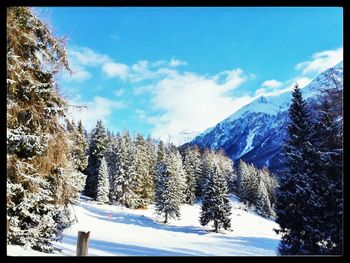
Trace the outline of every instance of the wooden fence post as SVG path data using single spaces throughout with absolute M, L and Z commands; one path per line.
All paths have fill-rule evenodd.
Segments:
M 7 217 L 7 237 L 8 235 L 10 223 L 10 219 L 11 218 Z
M 78 234 L 77 244 L 77 248 L 76 255 L 79 256 L 87 256 L 88 252 L 88 244 L 90 233 L 90 231 L 86 233 L 87 232 L 79 231 Z

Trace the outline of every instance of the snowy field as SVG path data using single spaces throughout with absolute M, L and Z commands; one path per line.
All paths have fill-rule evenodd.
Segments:
M 268 256 L 275 255 L 279 240 L 273 229 L 278 227 L 274 220 L 265 219 L 250 211 L 245 211 L 241 203 L 235 198 L 231 198 L 233 208 L 232 212 L 231 231 L 222 230 L 218 233 L 213 232 L 210 225 L 204 227 L 199 224 L 200 205 L 182 205 L 181 210 L 181 220 L 171 220 L 166 225 L 162 223 L 163 218 L 159 218 L 155 215 L 153 206 L 146 210 L 133 210 L 117 206 L 101 205 L 85 200 L 81 200 L 80 204 L 73 206 L 79 222 L 71 227 L 65 230 L 62 242 L 54 243 L 58 248 L 62 249 L 61 253 L 49 254 L 42 253 L 31 250 L 26 250 L 18 246 L 8 246 L 8 255 L 15 256 L 75 256 L 78 231 L 91 231 L 89 245 L 89 256 L 246 256 Z

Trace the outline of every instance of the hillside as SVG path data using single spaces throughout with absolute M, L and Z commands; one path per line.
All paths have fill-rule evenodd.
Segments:
M 170 220 L 169 224 L 165 225 L 155 216 L 153 206 L 146 210 L 133 210 L 118 206 L 102 205 L 82 199 L 79 204 L 73 206 L 79 222 L 65 231 L 62 243 L 55 243 L 56 247 L 62 249 L 61 253 L 49 254 L 41 253 L 31 250 L 26 250 L 17 246 L 8 246 L 8 255 L 17 256 L 33 255 L 38 256 L 75 256 L 77 234 L 79 230 L 91 232 L 89 244 L 89 256 L 100 256 L 241 256 L 246 255 L 263 256 L 274 255 L 279 242 L 279 238 L 272 229 L 279 226 L 272 220 L 263 218 L 251 211 L 247 211 L 234 195 L 231 199 L 232 205 L 232 231 L 221 231 L 217 233 L 211 232 L 211 226 L 203 227 L 199 223 L 200 204 L 191 205 L 181 205 L 182 220 Z

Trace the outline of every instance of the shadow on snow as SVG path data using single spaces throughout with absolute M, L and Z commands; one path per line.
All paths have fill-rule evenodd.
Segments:
M 137 245 L 133 245 L 122 243 L 90 239 L 89 244 L 89 249 L 94 249 L 98 250 L 112 253 L 116 255 L 120 255 L 122 256 L 126 255 L 133 256 L 187 256 L 202 255 L 202 256 L 209 255 L 202 252 L 194 250 L 180 248 L 176 249 L 177 251 L 163 249 L 159 249 L 151 247 Z M 72 245 L 76 245 L 77 238 L 73 236 L 65 235 L 63 242 Z M 89 252 L 90 257 L 95 255 L 93 252 Z
M 132 214 L 125 212 L 107 212 L 106 210 L 95 208 L 85 204 L 80 204 L 80 206 L 92 213 L 97 214 L 92 216 L 93 217 L 110 222 L 114 222 L 118 223 L 129 224 L 145 227 L 148 227 L 156 229 L 174 232 L 190 233 L 194 234 L 203 235 L 209 233 L 201 228 L 190 226 L 182 226 L 166 225 L 155 221 L 145 216 Z M 106 216 L 107 213 L 111 215 L 111 217 Z
M 166 231 L 186 233 L 201 235 L 208 234 L 212 232 L 197 227 L 189 226 L 180 226 L 166 225 L 153 220 L 152 219 L 142 215 L 137 215 L 126 212 L 113 212 L 93 207 L 87 204 L 82 203 L 79 205 L 94 215 L 90 215 L 90 216 L 110 222 L 120 223 L 152 228 Z M 174 250 L 160 249 L 144 246 L 91 239 L 89 242 L 89 248 L 109 252 L 118 255 L 147 256 L 205 256 L 212 255 L 200 251 L 181 248 L 174 248 Z M 232 246 L 232 252 L 236 255 L 274 255 L 279 243 L 278 239 L 267 238 L 263 237 L 250 237 L 234 236 L 218 235 L 214 237 L 218 242 L 224 242 L 226 246 Z M 76 237 L 65 235 L 63 242 L 76 245 Z
M 270 251 L 276 251 L 280 241 L 279 239 L 268 238 L 262 237 L 258 237 L 228 236 L 219 236 L 216 238 L 221 239 L 226 241 L 230 244 L 241 245 L 247 247 L 253 247 L 259 250 Z

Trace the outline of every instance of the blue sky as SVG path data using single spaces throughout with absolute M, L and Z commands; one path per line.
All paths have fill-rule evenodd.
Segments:
M 57 8 L 39 8 L 40 16 L 50 23 L 56 36 L 67 36 L 67 47 L 74 75 L 63 73 L 59 77 L 62 92 L 72 104 L 80 104 L 88 106 L 88 110 L 77 112 L 72 109 L 71 116 L 76 119 L 80 118 L 88 129 L 93 128 L 97 118 L 101 118 L 109 129 L 120 132 L 126 127 L 133 133 L 138 132 L 158 138 L 176 140 L 177 134 L 183 130 L 200 132 L 224 119 L 260 95 L 273 95 L 290 89 L 296 81 L 303 87 L 325 69 L 334 65 L 341 61 L 343 56 L 343 8 L 249 8 L 217 7 L 213 8 L 164 7 L 152 8 L 128 7 L 89 7 L 72 8 L 55 7 Z

